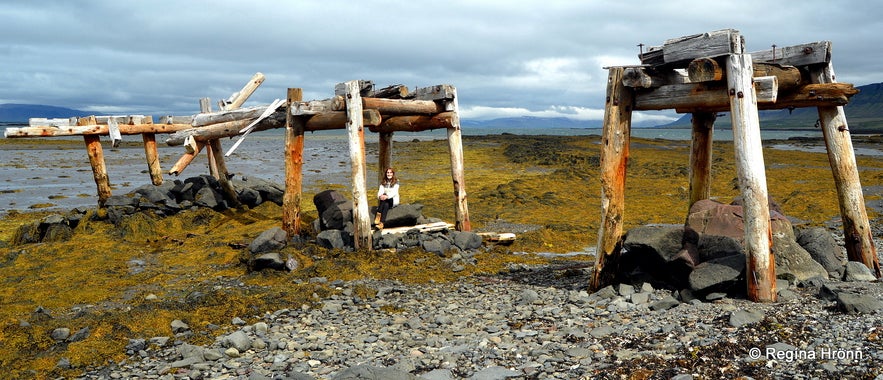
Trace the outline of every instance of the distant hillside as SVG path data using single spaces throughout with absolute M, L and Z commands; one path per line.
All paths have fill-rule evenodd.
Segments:
M 15 123 L 21 122 L 26 123 L 29 118 L 41 117 L 46 118 L 65 118 L 79 116 L 87 116 L 89 113 L 82 111 L 61 107 L 44 105 L 22 104 L 0 104 L 0 122 Z
M 883 131 L 883 83 L 877 83 L 868 85 L 856 87 L 860 92 L 852 97 L 849 102 L 844 108 L 851 132 L 874 132 Z M 795 129 L 814 128 L 818 117 L 817 109 L 813 107 L 799 108 L 792 111 L 786 110 L 771 110 L 759 112 L 761 127 L 765 129 Z M 678 120 L 669 124 L 658 126 L 662 128 L 691 128 L 691 114 L 686 114 Z M 715 122 L 715 127 L 730 128 L 731 124 L 728 113 L 722 113 Z

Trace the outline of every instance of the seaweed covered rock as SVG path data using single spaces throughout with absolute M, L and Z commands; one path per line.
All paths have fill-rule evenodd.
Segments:
M 124 217 L 139 212 L 148 212 L 161 216 L 168 216 L 176 214 L 182 210 L 196 208 L 210 208 L 216 211 L 223 211 L 231 207 L 235 202 L 226 198 L 218 180 L 208 175 L 201 175 L 183 180 L 168 181 L 158 186 L 149 184 L 140 187 L 125 195 L 115 195 L 108 198 L 103 205 L 106 211 L 108 220 L 115 224 L 119 224 Z M 245 178 L 231 181 L 237 194 L 238 203 L 254 208 L 264 202 L 270 201 L 282 205 L 283 190 L 281 186 L 258 178 Z
M 36 222 L 19 226 L 10 241 L 13 246 L 18 245 L 45 242 L 54 242 L 67 241 L 72 238 L 74 230 L 82 217 L 83 212 L 79 210 L 74 210 L 67 215 L 53 214 L 47 216 Z

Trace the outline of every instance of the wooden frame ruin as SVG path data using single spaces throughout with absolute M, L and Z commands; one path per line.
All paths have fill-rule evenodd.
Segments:
M 289 88 L 285 101 L 278 100 L 268 106 L 239 108 L 264 80 L 263 74 L 257 73 L 241 90 L 219 104 L 221 111 L 212 113 L 208 98 L 200 100 L 201 113 L 193 116 L 167 116 L 154 123 L 151 116 L 95 116 L 65 119 L 31 118 L 28 127 L 7 129 L 5 137 L 12 138 L 70 136 L 83 136 L 91 165 L 101 208 L 112 194 L 99 136 L 109 135 L 116 146 L 122 135 L 142 134 L 152 184 L 161 185 L 163 180 L 158 157 L 155 134 L 160 133 L 170 134 L 166 141 L 169 146 L 183 146 L 186 151 L 167 173 L 178 176 L 203 149 L 207 151 L 210 173 L 218 179 L 228 201 L 238 206 L 234 187 L 230 183 L 219 138 L 240 135 L 240 142 L 249 132 L 285 127 L 285 187 L 283 199 L 282 226 L 290 235 L 300 233 L 304 132 L 346 128 L 352 169 L 352 187 L 355 248 L 371 249 L 372 245 L 371 219 L 366 178 L 365 128 L 379 134 L 378 179 L 391 162 L 393 134 L 400 131 L 413 132 L 445 128 L 450 152 L 451 174 L 454 191 L 455 230 L 471 231 L 466 195 L 461 128 L 456 88 L 450 85 L 440 85 L 417 89 L 411 94 L 405 86 L 397 85 L 375 90 L 372 81 L 357 80 L 340 83 L 335 88 L 335 95 L 330 99 L 303 101 L 301 88 Z
M 690 159 L 690 204 L 710 197 L 712 131 L 716 113 L 726 111 L 731 114 L 738 180 L 743 199 L 745 231 L 744 246 L 747 257 L 746 273 L 748 296 L 753 301 L 776 302 L 775 263 L 772 248 L 767 190 L 761 140 L 758 110 L 809 107 L 817 108 L 838 195 L 848 259 L 864 263 L 880 279 L 881 271 L 867 215 L 849 130 L 842 106 L 858 91 L 851 84 L 835 83 L 831 57 L 831 43 L 826 41 L 745 54 L 743 37 L 734 29 L 718 31 L 672 39 L 641 54 L 641 66 L 609 67 L 601 153 L 601 193 L 602 215 L 598 234 L 597 257 L 589 287 L 594 290 L 612 282 L 622 242 L 626 169 L 629 153 L 631 115 L 633 111 L 674 109 L 680 113 L 692 113 L 692 145 Z

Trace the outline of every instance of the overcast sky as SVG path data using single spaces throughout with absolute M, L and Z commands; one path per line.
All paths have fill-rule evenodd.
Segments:
M 661 45 L 666 39 L 729 28 L 738 29 L 745 38 L 747 52 L 825 40 L 833 42 L 833 62 L 838 81 L 862 85 L 883 81 L 883 2 L 810 0 L 798 1 L 740 0 L 724 1 L 543 1 L 521 0 L 495 1 L 338 1 L 334 0 L 248 1 L 124 1 L 0 0 L 0 102 L 55 105 L 104 114 L 190 115 L 199 112 L 198 99 L 209 96 L 213 104 L 239 90 L 258 71 L 267 78 L 245 106 L 264 105 L 286 96 L 286 87 L 303 87 L 305 101 L 332 97 L 335 84 L 356 79 L 372 80 L 378 88 L 402 83 L 411 89 L 445 83 L 457 86 L 462 117 L 477 119 L 517 116 L 564 116 L 581 119 L 602 119 L 608 66 L 638 64 L 638 44 Z M 634 118 L 676 116 L 658 112 L 638 115 Z

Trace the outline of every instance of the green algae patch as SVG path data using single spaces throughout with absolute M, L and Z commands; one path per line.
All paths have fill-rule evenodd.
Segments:
M 17 230 L 50 214 L 44 211 L 8 212 L 0 221 L 0 328 L 0 369 L 11 378 L 44 378 L 75 377 L 89 367 L 125 360 L 125 347 L 129 339 L 174 336 L 169 323 L 177 318 L 189 324 L 192 333 L 174 338 L 194 344 L 211 344 L 216 337 L 231 331 L 230 319 L 237 316 L 251 323 L 276 310 L 319 307 L 322 300 L 340 292 L 333 282 L 366 279 L 387 279 L 409 284 L 438 283 L 506 273 L 513 264 L 542 264 L 569 261 L 582 268 L 593 263 L 591 254 L 577 254 L 596 244 L 601 207 L 598 163 L 600 150 L 598 136 L 464 136 L 465 177 L 470 220 L 474 231 L 516 233 L 515 243 L 492 246 L 474 256 L 476 265 L 453 265 L 455 251 L 440 255 L 419 250 L 350 252 L 322 249 L 310 243 L 300 249 L 290 246 L 280 251 L 281 256 L 295 258 L 301 266 L 294 272 L 249 271 L 247 245 L 262 232 L 281 225 L 281 207 L 272 203 L 221 212 L 206 209 L 188 210 L 169 218 L 141 212 L 110 224 L 105 210 L 92 210 L 84 216 L 67 241 L 17 245 L 11 243 Z M 632 138 L 626 183 L 624 224 L 625 230 L 648 223 L 683 223 L 687 215 L 690 143 Z M 836 192 L 826 154 L 764 148 L 769 193 L 786 214 L 808 225 L 822 225 L 839 217 Z M 454 200 L 447 140 L 396 142 L 392 159 L 402 181 L 402 202 L 423 204 L 423 215 L 454 221 Z M 713 147 L 712 198 L 727 203 L 739 195 L 732 142 L 716 142 Z M 883 160 L 878 156 L 858 156 L 861 180 L 867 185 L 883 183 Z M 309 240 L 316 213 L 310 194 L 304 193 L 302 230 Z M 52 330 L 63 327 L 75 332 L 88 329 L 80 341 L 54 342 L 50 337 Z M 356 285 L 353 294 L 367 300 L 377 293 L 370 286 Z M 308 191 L 334 189 L 351 198 L 351 191 L 344 185 L 319 186 Z M 71 371 L 55 368 L 61 358 L 71 361 Z M 369 175 L 369 189 L 376 185 L 376 177 Z M 880 199 L 879 192 L 869 195 L 867 199 Z M 871 218 L 879 217 L 872 209 Z

